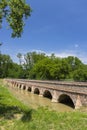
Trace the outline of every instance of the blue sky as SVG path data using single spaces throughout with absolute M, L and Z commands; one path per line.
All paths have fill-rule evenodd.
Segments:
M 5 54 L 9 54 L 16 63 L 18 60 L 16 56 L 18 52 L 25 54 L 28 52 L 35 51 L 40 51 L 44 52 L 49 55 L 52 53 L 54 53 L 58 56 L 63 57 L 69 56 L 71 55 L 76 56 L 82 60 L 83 62 L 87 64 L 87 0 L 27 0 L 27 3 L 29 3 L 33 10 L 31 16 L 26 22 L 26 26 L 24 27 L 24 31 L 21 38 L 17 38 L 13 39 L 10 37 L 11 30 L 9 30 L 7 29 L 7 25 L 4 21 L 3 26 L 3 27 L 4 28 L 0 29 L 0 41 L 4 43 L 3 44 L 0 48 L 1 52 Z

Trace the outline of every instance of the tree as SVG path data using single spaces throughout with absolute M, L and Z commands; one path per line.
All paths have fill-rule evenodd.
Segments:
M 87 81 L 87 65 L 81 65 L 78 67 L 79 68 L 75 70 L 74 73 L 73 77 L 75 81 Z
M 7 77 L 12 78 L 24 78 L 23 67 L 22 69 L 21 65 L 18 65 L 17 63 L 13 63 L 12 62 L 11 67 L 8 68 L 8 73 Z
M 29 52 L 24 55 L 24 64 L 23 64 L 23 67 L 25 69 L 25 76 L 27 78 L 30 77 L 30 75 L 33 75 L 33 74 L 31 74 L 31 69 L 33 73 L 33 70 L 32 70 L 33 67 L 38 62 L 40 61 L 46 57 L 44 53 L 37 53 L 37 52 Z M 31 77 L 33 77 L 31 76 Z
M 7 78 L 5 77 L 14 78 L 24 78 L 24 72 L 22 66 L 16 63 L 14 63 L 9 55 L 1 54 L 0 55 L 0 78 Z
M 31 76 L 30 74 L 30 78 L 41 79 L 42 80 L 46 80 L 51 79 L 50 70 L 51 66 L 52 68 L 53 61 L 50 61 L 52 60 L 48 57 L 45 58 L 39 61 L 35 64 L 30 72 Z
M 6 54 L 2 55 L 1 53 L 0 58 L 0 77 L 2 77 L 3 78 L 8 76 L 8 69 L 11 68 L 12 64 L 12 61 L 9 55 L 4 55 Z
M 41 53 L 33 52 L 32 51 L 31 56 L 33 60 L 33 64 L 37 63 L 38 61 L 42 60 L 46 57 L 45 53 Z
M 52 78 L 52 79 L 56 80 L 60 80 L 61 78 L 61 62 L 59 63 L 53 63 L 51 67 L 50 68 L 50 74 Z
M 6 18 L 7 23 L 8 23 L 10 28 L 12 29 L 12 34 L 10 35 L 14 38 L 15 37 L 21 37 L 22 31 L 23 33 L 24 22 L 24 18 L 27 19 L 31 14 L 31 9 L 29 5 L 27 4 L 26 4 L 25 0 L 0 0 L 0 27 L 2 27 L 3 18 Z

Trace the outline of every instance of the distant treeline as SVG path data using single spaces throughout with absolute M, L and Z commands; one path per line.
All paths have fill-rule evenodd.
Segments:
M 87 81 L 87 65 L 82 63 L 82 61 L 78 58 L 73 56 L 69 56 L 66 58 L 64 58 L 56 57 L 55 54 L 51 54 L 51 56 L 47 56 L 45 53 L 29 52 L 24 55 L 20 53 L 17 54 L 18 60 L 19 58 L 19 63 L 14 63 L 9 55 L 1 54 L 0 55 L 0 78 L 20 78 L 31 79 L 48 80 L 66 80 L 83 81 Z

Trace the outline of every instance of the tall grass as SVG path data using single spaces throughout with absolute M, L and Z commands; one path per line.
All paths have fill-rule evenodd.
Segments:
M 63 112 L 59 113 L 54 111 L 51 111 L 46 108 L 41 107 L 36 110 L 34 110 L 25 105 L 19 101 L 14 97 L 12 95 L 8 90 L 7 88 L 2 85 L 2 83 L 1 82 L 0 89 L 0 130 L 86 130 L 87 128 L 87 113 L 85 112 L 76 111 L 72 112 Z

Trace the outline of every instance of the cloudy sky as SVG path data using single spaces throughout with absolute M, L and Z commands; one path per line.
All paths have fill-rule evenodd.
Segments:
M 13 39 L 10 37 L 11 30 L 9 30 L 7 29 L 7 25 L 4 21 L 3 26 L 3 27 L 4 28 L 0 29 L 0 42 L 3 42 L 3 44 L 0 48 L 1 52 L 5 54 L 9 54 L 15 62 L 16 60 L 17 62 L 17 58 L 16 56 L 19 52 L 24 54 L 31 51 L 41 51 L 47 53 L 47 54 L 54 53 L 58 56 L 63 57 L 72 56 L 76 56 L 82 60 L 83 62 L 87 64 L 87 0 L 27 0 L 27 3 L 29 3 L 33 10 L 31 16 L 26 22 L 26 26 L 25 26 L 23 34 L 21 38 L 17 38 Z

